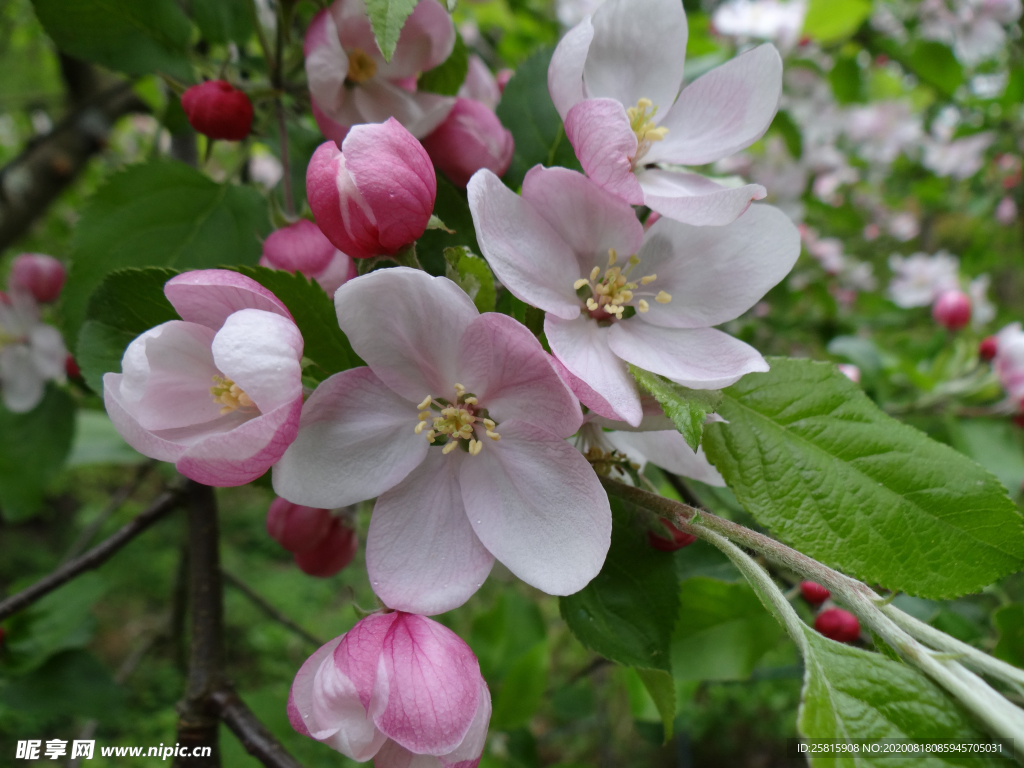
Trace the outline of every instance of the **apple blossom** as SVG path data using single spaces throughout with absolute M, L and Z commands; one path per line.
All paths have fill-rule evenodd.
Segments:
M 958 180 L 969 178 L 979 171 L 983 165 L 983 155 L 996 139 L 995 132 L 987 131 L 948 141 L 930 138 L 925 140 L 922 164 L 936 175 L 942 177 L 949 176 Z
M 200 483 L 217 486 L 243 485 L 261 476 L 278 460 L 297 432 L 303 397 L 301 370 L 303 340 L 287 309 L 276 297 L 253 280 L 231 271 L 214 269 L 189 272 L 174 277 L 165 284 L 164 293 L 183 320 L 166 322 L 142 334 L 127 347 L 122 360 L 122 373 L 106 373 L 103 378 L 106 410 L 121 436 L 136 450 L 151 458 L 175 463 L 179 472 Z
M 765 197 L 765 188 L 755 184 L 730 188 L 695 173 L 661 169 L 660 164 L 695 166 L 714 162 L 746 147 L 762 136 L 773 120 L 781 93 L 782 61 L 772 44 L 763 44 L 702 76 L 681 91 L 687 34 L 686 11 L 677 0 L 609 0 L 565 35 L 552 57 L 548 75 L 549 93 L 565 125 L 566 134 L 587 174 L 601 186 L 632 204 L 643 204 L 668 217 L 694 225 L 726 224 L 740 215 L 753 200 Z
M 361 763 L 373 758 L 377 768 L 475 768 L 483 751 L 491 712 L 490 694 L 471 648 L 451 630 L 423 616 L 398 612 L 366 616 L 348 632 L 323 645 L 299 668 L 288 698 L 288 715 L 292 728 Z
M 246 94 L 222 80 L 214 80 L 205 82 L 187 89 L 181 96 L 181 106 L 193 128 L 199 133 L 211 139 L 217 139 L 237 141 L 244 139 L 249 134 L 254 115 L 252 103 Z
M 477 173 L 469 184 L 470 205 L 481 250 L 501 283 L 518 298 L 547 312 L 544 330 L 552 352 L 569 373 L 573 389 L 584 404 L 601 415 L 637 426 L 642 418 L 640 395 L 626 364 L 632 364 L 692 388 L 711 389 L 730 385 L 747 373 L 769 369 L 757 350 L 712 327 L 744 313 L 789 272 L 800 252 L 799 235 L 793 223 L 771 206 L 755 206 L 729 226 L 695 227 L 662 216 L 646 233 L 629 204 L 574 171 L 536 166 L 525 177 L 520 198 L 486 169 Z
M 57 329 L 42 322 L 38 305 L 34 297 L 26 291 L 16 287 L 8 294 L 0 292 L 0 393 L 4 406 L 14 413 L 30 412 L 43 398 L 47 381 L 64 382 L 66 374 L 65 366 L 68 354 L 60 333 Z
M 1018 410 L 1024 405 L 1024 332 L 1020 323 L 1016 322 L 1006 326 L 995 335 L 995 354 L 991 364 L 1013 407 Z
M 1020 0 L 957 0 L 951 10 L 946 0 L 924 0 L 917 9 L 920 20 L 919 33 L 922 37 L 951 44 L 958 59 L 968 66 L 974 66 L 994 56 L 1004 47 L 1007 37 L 1004 27 L 1018 20 L 1021 16 L 1022 6 Z
M 330 517 L 328 527 L 321 540 L 313 547 L 294 553 L 294 559 L 297 566 L 308 575 L 325 578 L 335 575 L 351 563 L 358 549 L 358 540 L 355 530 L 339 517 Z
M 462 604 L 481 586 L 496 557 L 522 580 L 553 595 L 577 592 L 599 572 L 610 543 L 611 516 L 607 498 L 588 462 L 565 441 L 582 423 L 581 409 L 538 341 L 526 328 L 504 314 L 479 314 L 470 298 L 451 281 L 401 266 L 373 272 L 345 283 L 335 295 L 338 318 L 355 351 L 369 365 L 341 372 L 321 383 L 304 406 L 299 435 L 273 470 L 274 491 L 297 504 L 331 508 L 377 497 L 366 544 L 367 569 L 374 591 L 389 607 L 427 614 L 444 612 Z
M 24 253 L 16 257 L 12 262 L 9 277 L 9 286 L 13 289 L 26 291 L 32 295 L 37 302 L 42 303 L 54 302 L 59 298 L 66 276 L 66 271 L 62 263 L 53 257 L 44 254 Z
M 745 40 L 754 39 L 773 41 L 783 52 L 791 50 L 799 40 L 807 10 L 807 0 L 789 0 L 785 3 L 778 0 L 731 0 L 717 7 L 712 16 L 712 27 L 720 34 Z
M 1012 196 L 1007 195 L 1002 198 L 997 205 L 994 214 L 997 221 L 1004 226 L 1009 226 L 1016 222 L 1018 214 L 1018 208 Z
M 972 309 L 971 318 L 972 326 L 976 329 L 982 328 L 994 319 L 997 313 L 996 306 L 989 300 L 988 295 L 991 279 L 988 274 L 982 274 L 971 281 L 968 285 L 966 293 L 969 297 Z
M 314 16 L 307 29 L 303 48 L 314 117 L 325 137 L 340 144 L 352 126 L 365 123 L 378 123 L 393 117 L 417 138 L 424 137 L 441 123 L 455 102 L 455 98 L 416 92 L 416 79 L 419 74 L 444 62 L 453 50 L 456 34 L 450 15 L 437 0 L 420 0 L 403 25 L 390 63 L 385 61 L 377 45 L 363 0 L 335 0 L 330 7 Z
M 419 142 L 392 117 L 382 124 L 357 125 L 349 131 L 340 149 L 333 141 L 324 142 L 314 153 L 307 169 L 307 195 L 318 226 L 333 246 L 353 258 L 367 258 L 379 255 L 393 255 L 422 236 L 432 213 L 436 194 L 436 177 L 429 157 Z
M 337 288 L 357 274 L 355 262 L 332 244 L 315 224 L 304 218 L 295 223 L 271 233 L 264 242 L 260 265 L 291 272 L 298 272 L 318 282 L 331 298 Z
M 889 266 L 894 274 L 888 288 L 889 296 L 896 305 L 903 308 L 910 308 L 930 305 L 943 291 L 959 289 L 959 260 L 944 250 L 934 254 L 916 253 L 907 258 L 894 253 L 889 259 Z

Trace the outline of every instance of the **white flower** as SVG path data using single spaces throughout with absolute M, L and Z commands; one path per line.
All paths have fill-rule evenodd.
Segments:
M 990 285 L 990 275 L 982 274 L 970 282 L 967 292 L 972 304 L 972 325 L 977 329 L 982 328 L 995 318 L 997 311 L 995 305 L 988 299 L 988 292 Z
M 933 255 L 922 253 L 916 253 L 907 258 L 894 253 L 889 260 L 889 266 L 895 274 L 889 286 L 889 294 L 894 303 L 903 308 L 910 308 L 930 305 L 939 294 L 947 290 L 959 289 L 959 260 L 947 252 L 941 251 Z
M 16 414 L 31 411 L 42 400 L 47 380 L 64 381 L 67 352 L 58 329 L 41 322 L 38 305 L 29 293 L 13 290 L 9 295 L 0 292 L 0 388 L 4 405 Z
M 788 51 L 798 42 L 804 23 L 807 7 L 805 0 L 790 0 L 784 3 L 777 0 L 733 0 L 720 6 L 716 9 L 712 19 L 713 28 L 721 34 L 746 40 L 751 38 L 772 41 L 784 52 Z

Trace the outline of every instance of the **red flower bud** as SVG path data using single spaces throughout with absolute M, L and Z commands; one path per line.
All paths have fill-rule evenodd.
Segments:
M 339 518 L 332 518 L 332 525 L 321 542 L 315 548 L 294 554 L 295 562 L 302 571 L 309 575 L 324 578 L 333 576 L 348 565 L 352 560 L 358 548 L 358 539 L 354 530 L 343 524 Z
M 249 134 L 253 118 L 253 107 L 247 95 L 223 80 L 203 82 L 186 90 L 181 98 L 182 107 L 192 127 L 198 132 L 212 139 L 220 139 L 236 141 L 243 139 Z
M 995 336 L 988 336 L 980 342 L 978 350 L 979 357 L 985 361 L 990 361 L 996 356 L 998 349 L 998 342 Z
M 60 295 L 66 276 L 66 271 L 62 263 L 51 256 L 40 254 L 25 253 L 16 257 L 12 263 L 9 279 L 10 287 L 30 292 L 37 301 L 43 303 L 55 301 Z
M 286 549 L 294 553 L 309 551 L 322 543 L 331 529 L 333 518 L 329 510 L 297 505 L 278 497 L 272 503 L 268 511 L 266 525 L 268 533 Z
M 823 586 L 813 581 L 802 581 L 799 586 L 803 598 L 812 605 L 816 606 L 822 603 L 830 597 L 830 591 Z
M 835 641 L 848 643 L 857 640 L 860 635 L 860 626 L 857 617 L 847 611 L 837 608 L 831 608 L 819 613 L 815 620 L 815 629 L 824 636 Z
M 673 552 L 689 545 L 696 541 L 697 537 L 686 533 L 680 530 L 667 520 L 663 518 L 659 518 L 660 522 L 672 537 L 670 538 L 665 538 L 652 531 L 648 531 L 648 541 L 651 546 L 661 551 L 668 552 Z
M 75 379 L 81 378 L 81 372 L 80 368 L 72 355 L 68 354 L 65 361 L 65 371 L 68 377 Z
M 971 318 L 972 308 L 970 298 L 960 290 L 948 290 L 939 295 L 932 308 L 932 316 L 937 323 L 951 331 L 956 331 L 967 325 Z

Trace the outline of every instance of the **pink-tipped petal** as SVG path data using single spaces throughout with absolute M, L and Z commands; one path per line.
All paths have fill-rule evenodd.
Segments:
M 608 344 L 610 328 L 602 327 L 585 314 L 570 322 L 548 315 L 545 319 L 545 333 L 553 353 L 572 375 L 581 380 L 606 402 L 612 413 L 608 413 L 598 406 L 597 410 L 603 415 L 615 417 L 635 426 L 640 423 L 642 412 L 639 391 L 635 381 L 629 373 L 627 365 L 611 349 Z
M 587 176 L 602 188 L 631 204 L 638 205 L 643 203 L 644 193 L 633 172 L 632 159 L 637 153 L 638 143 L 622 104 L 612 98 L 586 99 L 575 105 L 565 118 L 565 132 Z
M 334 653 L 334 660 L 340 671 L 352 681 L 362 706 L 368 711 L 370 710 L 377 676 L 379 659 L 385 638 L 393 623 L 399 616 L 395 613 L 374 613 L 363 618 L 344 636 L 344 640 Z
M 164 293 L 182 319 L 218 330 L 230 314 L 243 309 L 252 308 L 274 313 L 291 320 L 291 315 L 283 303 L 272 293 L 254 280 L 229 270 L 211 269 L 186 272 L 171 279 L 165 284 Z
M 219 370 L 238 385 L 255 403 L 261 412 L 269 412 L 283 405 L 302 399 L 301 363 L 304 339 L 293 321 L 262 310 L 246 309 L 230 315 L 212 341 L 213 358 Z
M 389 119 L 395 119 L 417 139 L 425 137 L 442 123 L 455 103 L 456 98 L 431 93 L 410 91 L 398 83 L 382 80 L 378 78 L 367 82 L 353 91 L 352 101 L 362 123 L 382 123 Z
M 333 245 L 354 258 L 368 258 L 382 253 L 373 212 L 357 187 L 346 166 L 346 159 L 336 143 L 328 141 L 318 147 L 314 153 L 307 168 L 306 183 L 308 199 L 318 226 Z
M 529 202 L 512 192 L 489 170 L 481 170 L 474 175 L 468 186 L 469 202 L 481 251 L 499 280 L 513 295 L 529 304 L 568 320 L 579 315 L 580 303 L 572 284 L 581 277 L 580 265 L 572 248 Z
M 325 138 L 335 143 L 336 147 L 340 148 L 349 130 L 350 125 L 330 116 L 322 109 L 314 98 L 311 101 L 311 110 L 315 121 L 318 127 Z
M 465 188 L 473 174 L 484 167 L 501 177 L 507 170 L 514 154 L 514 142 L 511 132 L 506 129 L 491 109 L 479 102 L 465 98 L 459 98 L 446 119 L 438 128 L 421 141 L 433 162 L 454 185 Z
M 775 116 L 782 87 L 782 60 L 777 50 L 768 42 L 717 67 L 687 86 L 660 123 L 668 132 L 664 140 L 655 143 L 645 161 L 653 163 L 662 162 L 696 166 L 716 161 L 745 148 L 764 135 Z
M 567 442 L 539 428 L 514 419 L 499 424 L 500 441 L 487 441 L 480 453 L 464 461 L 459 475 L 467 515 L 481 541 L 493 555 L 523 581 L 549 594 L 566 595 L 579 591 L 600 571 L 610 544 L 611 514 L 607 497 L 590 463 Z
M 274 492 L 292 502 L 314 507 L 333 508 L 375 497 L 397 484 L 424 459 L 428 448 L 425 438 L 415 433 L 417 407 L 387 388 L 369 368 L 362 367 L 335 374 L 320 384 L 303 407 L 299 434 L 273 470 Z
M 719 226 L 733 222 L 746 211 L 752 201 L 764 198 L 767 192 L 762 185 L 750 184 L 738 187 L 726 187 L 699 175 L 654 169 L 647 169 L 637 176 L 644 192 L 644 203 L 653 210 L 666 217 L 695 226 Z
M 646 370 L 665 376 L 685 386 L 696 389 L 717 389 L 731 385 L 748 373 L 768 371 L 769 367 L 762 356 L 752 347 L 721 331 L 711 328 L 689 329 L 672 329 L 656 327 L 632 318 L 611 327 L 607 342 L 613 353 L 626 361 Z
M 447 627 L 421 616 L 400 612 L 384 637 L 371 709 L 378 728 L 403 747 L 418 754 L 444 755 L 458 747 L 466 736 L 477 712 L 481 692 L 479 665 L 469 646 Z
M 418 755 L 411 752 L 392 740 L 388 740 L 374 758 L 374 768 L 446 768 L 438 757 L 431 755 Z
M 148 457 L 162 461 L 175 462 L 185 451 L 187 446 L 175 443 L 156 435 L 149 430 L 142 427 L 126 406 L 121 394 L 122 374 L 106 373 L 103 378 L 104 388 L 104 402 L 106 410 L 116 430 L 127 443 L 138 452 Z
M 490 693 L 485 681 L 481 678 L 480 685 L 480 697 L 478 706 L 469 730 L 460 745 L 453 751 L 440 757 L 443 768 L 475 768 L 479 763 L 485 745 L 492 708 Z
M 563 168 L 546 168 L 538 165 L 531 169 L 524 178 L 522 196 L 552 227 L 575 252 L 581 275 L 588 276 L 594 264 L 606 266 L 610 248 L 625 257 L 638 251 L 643 240 L 643 225 L 638 221 L 635 211 L 627 202 L 599 186 L 582 174 Z
M 311 278 L 327 269 L 338 251 L 314 223 L 306 219 L 301 219 L 296 223 L 277 230 L 269 235 L 263 243 L 261 265 L 291 272 L 299 272 Z
M 648 461 L 672 473 L 696 480 L 715 487 L 725 487 L 725 481 L 718 472 L 708 461 L 701 446 L 694 453 L 680 433 L 673 431 L 635 432 L 604 432 L 604 437 L 618 450 L 642 465 Z
M 560 378 L 549 356 L 532 333 L 524 326 L 506 315 L 488 313 L 476 318 L 461 339 L 459 381 L 478 398 L 480 405 L 488 410 L 491 418 L 500 422 L 506 419 L 517 418 L 543 428 L 559 437 L 567 437 L 575 433 L 582 423 L 582 413 L 576 399 Z
M 586 97 L 583 75 L 588 53 L 594 34 L 594 29 L 591 19 L 587 17 L 568 32 L 559 43 L 551 59 L 548 72 L 548 85 L 549 93 L 556 108 L 564 121 L 570 109 Z
M 387 386 L 408 400 L 418 404 L 426 395 L 450 399 L 457 379 L 459 341 L 466 328 L 478 315 L 477 309 L 466 293 L 450 280 L 405 267 L 397 267 L 369 273 L 346 283 L 335 293 L 335 303 L 340 327 L 347 335 L 355 351 Z
M 452 18 L 444 6 L 436 0 L 419 0 L 403 26 L 391 61 L 378 70 L 378 76 L 393 80 L 414 76 L 440 65 L 448 58 L 454 48 L 456 33 Z
M 552 356 L 552 360 L 561 378 L 579 400 L 581 404 L 587 407 L 591 411 L 608 420 L 613 421 L 618 424 L 624 424 L 619 416 L 607 401 L 583 381 L 571 373 L 556 357 Z
M 445 456 L 438 447 L 429 451 L 426 459 L 393 489 L 381 495 L 374 508 L 367 537 L 366 554 L 367 570 L 372 588 L 385 604 L 394 609 L 428 615 L 442 613 L 462 605 L 478 590 L 491 570 L 494 558 L 480 542 L 466 516 L 458 481 L 458 470 L 463 460 L 473 460 L 461 451 Z

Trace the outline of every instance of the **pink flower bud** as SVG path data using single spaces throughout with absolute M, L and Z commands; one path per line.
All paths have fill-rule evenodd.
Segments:
M 998 222 L 1007 227 L 1016 221 L 1018 211 L 1017 206 L 1013 198 L 1009 196 L 1005 196 L 999 202 L 995 210 L 995 217 Z
M 25 253 L 15 258 L 11 266 L 9 284 L 12 289 L 22 289 L 32 294 L 36 301 L 43 303 L 55 301 L 60 295 L 66 276 L 66 270 L 61 262 L 49 255 Z
M 317 281 L 332 298 L 338 287 L 357 274 L 356 266 L 353 260 L 334 246 L 313 222 L 303 219 L 294 224 L 271 233 L 264 242 L 260 265 L 290 272 L 297 272 Z
M 819 614 L 815 620 L 815 629 L 827 638 L 840 642 L 848 643 L 857 640 L 860 635 L 860 626 L 857 617 L 847 611 L 837 608 L 829 608 Z
M 934 304 L 932 310 L 933 319 L 940 325 L 952 331 L 958 330 L 966 326 L 971 318 L 972 307 L 970 299 L 964 292 L 955 289 L 945 291 L 939 295 Z
M 482 103 L 471 99 L 459 98 L 446 119 L 435 131 L 421 141 L 430 157 L 440 170 L 457 186 L 465 187 L 473 173 L 482 168 L 487 168 L 499 176 L 503 175 L 511 163 L 514 147 L 513 135 L 502 126 L 496 115 Z
M 188 88 L 181 96 L 182 107 L 190 123 L 195 130 L 211 139 L 217 139 L 237 141 L 243 139 L 249 134 L 253 118 L 253 107 L 247 95 L 223 80 L 213 80 Z
M 266 524 L 268 533 L 288 551 L 298 553 L 312 549 L 323 541 L 331 527 L 333 518 L 329 510 L 297 505 L 279 497 L 274 500 L 269 507 Z
M 318 740 L 360 763 L 372 759 L 377 766 L 418 765 L 457 768 L 476 766 L 483 750 L 491 712 L 490 695 L 476 659 L 468 645 L 451 630 L 423 616 L 398 612 L 370 615 L 358 622 L 350 631 L 322 646 L 302 665 L 293 682 L 288 701 L 288 718 L 296 732 Z
M 985 361 L 990 361 L 995 358 L 998 350 L 998 341 L 996 336 L 988 336 L 979 343 L 978 353 L 980 358 Z
M 686 533 L 680 530 L 666 519 L 659 518 L 659 522 L 667 531 L 672 538 L 666 538 L 657 534 L 653 531 L 648 531 L 648 544 L 654 548 L 664 552 L 673 552 L 690 545 L 696 541 L 697 537 Z
M 823 586 L 813 581 L 802 581 L 799 585 L 802 597 L 809 603 L 814 606 L 819 605 L 827 600 L 831 595 L 830 591 Z
M 837 364 L 837 368 L 842 374 L 855 383 L 860 383 L 861 379 L 861 372 L 858 366 L 850 364 L 844 364 Z
M 294 553 L 294 559 L 299 568 L 308 575 L 325 578 L 335 575 L 351 562 L 358 548 L 358 539 L 354 530 L 343 523 L 339 518 L 330 517 L 328 530 L 319 543 L 310 549 Z
M 339 150 L 335 142 L 325 142 L 314 153 L 307 170 L 307 195 L 317 223 L 324 235 L 339 249 L 353 258 L 367 258 L 379 255 L 393 255 L 420 237 L 425 230 L 433 209 L 436 192 L 436 178 L 429 156 L 417 140 L 394 119 L 390 118 L 385 123 L 356 125 L 349 130 Z
M 506 86 L 515 73 L 512 69 L 505 68 L 498 71 L 496 75 L 496 79 L 499 89 L 503 93 Z

